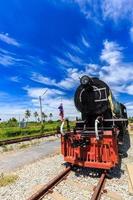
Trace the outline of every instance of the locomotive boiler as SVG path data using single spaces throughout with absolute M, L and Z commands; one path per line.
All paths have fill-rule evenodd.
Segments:
M 127 120 L 127 114 L 126 107 L 122 104 L 116 101 L 112 94 L 111 90 L 107 84 L 101 80 L 97 78 L 91 78 L 85 75 L 80 78 L 80 84 L 77 89 L 74 96 L 74 102 L 77 109 L 81 114 L 81 120 L 77 121 L 74 130 L 61 135 L 61 149 L 64 156 L 64 160 L 72 164 L 80 166 L 87 167 L 107 169 L 114 167 L 119 163 L 118 142 L 123 142 L 123 135 L 126 134 Z

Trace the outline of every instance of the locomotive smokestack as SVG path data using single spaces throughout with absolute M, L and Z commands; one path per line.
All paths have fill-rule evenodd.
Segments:
M 81 85 L 85 86 L 89 85 L 87 86 L 91 86 L 93 83 L 93 81 L 89 76 L 85 75 L 81 77 L 80 80 Z
M 86 75 L 83 75 L 80 80 L 80 84 L 75 93 L 74 100 L 76 108 L 80 111 L 82 115 L 82 119 L 89 118 L 90 116 L 94 116 L 94 118 L 98 116 L 100 116 L 108 109 L 109 105 L 110 105 L 108 101 L 109 101 L 108 98 L 110 94 L 110 90 L 107 84 L 97 78 L 93 78 Z

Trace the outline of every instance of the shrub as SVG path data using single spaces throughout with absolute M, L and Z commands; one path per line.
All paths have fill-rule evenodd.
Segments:
M 10 127 L 16 127 L 18 124 L 17 119 L 13 117 L 14 118 L 9 119 L 7 123 L 7 126 Z
M 18 178 L 18 176 L 16 175 L 4 175 L 3 172 L 0 176 L 0 187 L 3 187 L 8 185 L 11 184 L 15 183 Z

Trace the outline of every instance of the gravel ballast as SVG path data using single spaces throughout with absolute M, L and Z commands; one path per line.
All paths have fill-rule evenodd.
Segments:
M 52 141 L 56 140 L 61 136 L 54 135 L 56 136 L 52 135 L 54 136 L 43 137 L 38 139 L 34 139 L 29 141 L 25 141 L 17 143 L 11 144 L 0 146 L 0 151 L 1 155 L 5 155 L 11 152 L 15 152 L 25 149 L 23 148 L 28 148 L 32 146 L 38 145 L 42 142 Z
M 63 163 L 62 157 L 59 155 L 54 155 L 56 156 L 49 157 L 26 166 L 23 169 L 19 170 L 18 170 L 14 173 L 19 176 L 18 182 L 17 180 L 16 183 L 5 187 L 1 187 L 0 190 L 0 199 L 3 200 L 24 200 L 28 198 L 31 194 L 35 192 L 36 188 L 38 188 L 40 185 L 45 184 L 50 180 L 57 174 L 57 172 L 61 171 L 65 167 L 61 164 Z
M 14 184 L 4 187 L 0 187 L 0 199 L 5 200 L 25 200 L 29 197 L 35 192 L 43 185 L 56 176 L 59 172 L 63 170 L 65 166 L 64 163 L 63 158 L 60 154 L 56 154 L 49 157 L 47 157 L 36 162 L 23 167 L 21 170 L 18 170 L 14 173 L 20 177 Z M 58 191 L 61 195 L 70 200 L 86 200 L 90 199 L 93 192 L 89 188 L 98 183 L 99 178 L 97 175 L 97 170 L 85 169 L 81 168 L 76 171 L 71 172 L 66 180 L 62 181 L 59 185 L 54 188 L 54 191 Z M 121 163 L 121 170 L 118 166 L 115 170 L 110 171 L 110 175 L 114 178 L 106 180 L 105 189 L 113 192 L 117 192 L 121 196 L 123 200 L 133 200 L 133 196 L 129 195 L 128 188 L 128 175 L 126 167 L 126 163 L 133 163 L 133 136 L 131 136 L 131 146 L 127 153 L 128 153 L 128 157 L 124 156 Z M 129 143 L 126 142 L 126 145 L 120 149 L 124 155 L 125 149 L 129 149 Z M 112 199 L 106 196 L 104 194 L 101 199 L 104 200 L 110 200 Z M 46 200 L 53 200 L 52 197 L 47 196 L 42 199 Z M 79 187 L 72 184 L 74 180 Z M 95 172 L 96 176 L 92 177 Z M 81 186 L 83 186 L 81 190 Z

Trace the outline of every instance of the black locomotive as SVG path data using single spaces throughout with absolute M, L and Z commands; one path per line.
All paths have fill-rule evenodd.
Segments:
M 119 128 L 121 135 L 122 135 L 125 130 L 127 126 L 127 114 L 126 107 L 122 104 L 116 101 L 109 87 L 106 83 L 102 81 L 97 78 L 91 78 L 85 75 L 83 76 L 82 76 L 80 80 L 80 84 L 75 93 L 74 101 L 75 103 L 76 108 L 81 112 L 82 118 L 82 119 L 87 127 L 94 127 L 95 125 L 95 121 L 98 117 L 99 121 L 99 127 L 104 127 L 104 129 L 111 128 L 109 127 L 115 126 Z M 83 125 L 83 123 L 77 123 L 77 127 Z
M 80 78 L 80 84 L 75 93 L 74 100 L 76 108 L 81 112 L 81 116 L 82 120 L 76 122 L 76 125 L 73 131 L 69 131 L 65 133 L 61 131 L 61 151 L 63 155 L 66 162 L 79 166 L 86 167 L 105 169 L 110 169 L 116 166 L 120 162 L 119 151 L 119 145 L 121 141 L 122 146 L 124 141 L 123 139 L 127 134 L 124 135 L 127 125 L 127 116 L 126 107 L 122 104 L 116 101 L 112 94 L 110 89 L 107 84 L 97 78 L 91 78 L 85 75 Z

